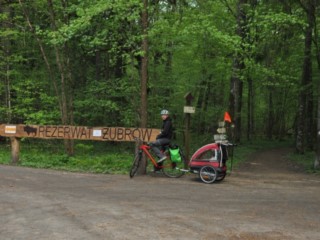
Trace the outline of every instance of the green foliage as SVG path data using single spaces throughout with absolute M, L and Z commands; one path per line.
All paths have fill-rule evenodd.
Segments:
M 62 141 L 34 140 L 27 140 L 22 142 L 19 165 L 27 167 L 42 168 L 80 172 L 86 172 L 110 174 L 127 174 L 131 166 L 134 154 L 133 142 L 127 145 L 119 143 L 115 145 L 111 143 L 102 143 L 82 141 L 77 141 L 75 147 L 77 154 L 71 157 L 63 153 Z M 233 152 L 229 149 L 229 155 L 230 159 L 227 163 L 230 171 L 231 157 L 233 158 L 233 167 L 236 169 L 237 165 L 247 160 L 250 155 L 255 152 L 280 147 L 292 147 L 292 141 L 279 141 L 257 140 L 253 142 L 245 142 L 233 148 Z M 297 155 L 293 154 L 289 156 L 292 160 L 305 167 L 308 172 L 314 172 L 311 167 L 314 159 L 314 154 L 310 152 L 304 155 Z M 10 146 L 7 144 L 0 144 L 0 164 L 10 164 Z M 211 141 L 194 144 L 192 147 L 192 152 L 196 151 L 199 147 Z M 181 149 L 183 150 L 183 145 L 181 145 Z M 202 140 L 206 139 L 203 136 Z
M 29 124 L 43 124 L 41 125 L 50 124 L 54 124 L 57 120 L 59 116 L 57 106 L 57 102 L 55 97 L 48 94 L 48 86 L 41 82 L 36 82 L 31 79 L 26 79 L 23 81 L 21 81 L 14 85 L 13 89 L 14 93 L 15 91 L 16 97 L 13 102 L 13 106 L 12 112 L 15 119 L 23 119 L 24 123 Z
M 131 166 L 134 153 L 134 148 L 127 150 L 125 144 L 121 151 L 121 146 L 112 146 L 112 144 L 86 143 L 80 143 L 76 144 L 77 154 L 71 157 L 66 155 L 63 151 L 62 141 L 53 143 L 41 141 L 22 142 L 19 166 L 42 168 L 71 171 L 84 172 L 118 174 L 127 174 Z M 10 164 L 10 147 L 7 145 L 0 145 L 0 164 Z
M 76 110 L 75 115 L 78 124 L 83 124 L 98 125 L 105 124 L 103 125 L 126 126 L 133 127 L 132 121 L 134 118 L 134 113 L 132 108 L 128 108 L 128 104 L 133 104 L 134 100 L 138 101 L 137 96 L 135 93 L 135 88 L 134 83 L 127 82 L 122 79 L 118 79 L 117 81 L 104 82 L 94 81 L 90 82 L 90 83 L 79 97 L 75 101 L 75 108 Z
M 151 93 L 149 99 L 151 112 L 157 112 L 163 107 L 168 108 L 174 113 L 177 119 L 176 122 L 183 121 L 183 107 L 185 103 L 184 97 L 187 92 L 191 92 L 194 97 L 193 105 L 197 107 L 195 119 L 193 119 L 193 126 L 203 132 L 204 128 L 211 127 L 221 118 L 221 114 L 227 107 L 227 94 L 226 83 L 230 74 L 232 59 L 225 56 L 230 54 L 230 58 L 238 43 L 237 37 L 234 36 L 232 32 L 226 31 L 226 26 L 233 26 L 234 20 L 229 18 L 221 12 L 221 3 L 208 1 L 204 6 L 183 8 L 180 12 L 175 12 L 169 7 L 164 7 L 159 10 L 159 14 L 154 17 L 158 20 L 153 22 L 149 32 L 150 42 L 152 46 L 150 50 L 152 61 L 150 61 L 150 87 Z M 151 122 L 157 122 L 157 120 L 151 115 Z
M 312 151 L 308 151 L 303 154 L 299 154 L 295 153 L 290 154 L 290 158 L 294 163 L 297 167 L 297 169 L 299 169 L 306 172 L 315 174 L 320 175 L 320 171 L 314 169 L 315 153 Z
M 9 144 L 1 143 L 0 146 L 1 151 L 0 152 L 0 163 L 3 164 L 9 164 L 11 157 L 11 148 Z
M 126 47 L 134 44 L 136 37 L 132 31 L 127 33 L 123 31 L 124 23 L 132 24 L 139 17 L 140 5 L 140 1 L 134 0 L 107 1 L 97 0 L 93 1 L 81 0 L 74 4 L 70 4 L 65 10 L 69 16 L 72 16 L 69 21 L 61 25 L 57 30 L 53 31 L 49 29 L 42 30 L 38 29 L 38 33 L 46 36 L 49 44 L 56 45 L 61 45 L 75 40 L 78 41 L 79 46 L 84 48 L 89 53 L 94 53 L 97 49 L 108 48 L 108 51 L 118 54 L 122 54 L 119 48 Z M 132 26 L 125 30 L 131 31 Z M 117 41 L 121 39 L 121 43 Z
M 253 82 L 254 133 L 259 136 L 265 135 L 266 118 L 273 117 L 272 125 L 286 132 L 295 126 L 299 95 L 302 64 L 304 53 L 304 31 L 306 20 L 304 9 L 297 2 L 289 1 L 285 5 L 279 1 L 260 1 L 244 5 L 246 19 L 242 23 L 246 32 L 242 40 L 237 33 L 237 1 L 149 1 L 148 53 L 141 52 L 141 43 L 142 35 L 140 22 L 142 2 L 137 0 L 120 0 L 116 1 L 94 0 L 84 0 L 68 1 L 68 5 L 64 5 L 65 1 L 53 1 L 54 22 L 47 1 L 28 1 L 1 3 L 0 26 L 0 117 L 3 122 L 34 124 L 61 124 L 61 110 L 58 104 L 62 100 L 61 91 L 63 87 L 68 98 L 68 105 L 75 125 L 96 126 L 120 126 L 135 127 L 140 125 L 140 67 L 142 55 L 148 54 L 148 127 L 158 127 L 162 124 L 158 114 L 161 108 L 168 108 L 175 116 L 174 120 L 180 141 L 184 127 L 184 117 L 185 94 L 190 91 L 194 97 L 192 104 L 196 109 L 196 114 L 192 115 L 191 126 L 195 144 L 211 141 L 217 122 L 222 120 L 223 114 L 229 107 L 230 79 L 235 74 L 243 81 L 242 106 L 242 130 L 246 134 L 249 94 L 249 79 Z M 240 54 L 244 60 L 244 70 L 233 73 L 234 58 Z M 318 76 L 316 69 L 314 76 L 314 90 Z M 62 67 L 56 62 L 59 55 Z M 57 164 L 62 161 L 58 156 Z M 76 151 L 82 151 L 80 146 Z M 47 58 L 46 63 L 43 52 Z

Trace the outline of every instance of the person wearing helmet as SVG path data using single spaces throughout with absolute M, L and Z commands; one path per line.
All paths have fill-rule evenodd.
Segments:
M 152 149 L 158 158 L 159 158 L 158 163 L 159 163 L 163 162 L 166 158 L 166 155 L 162 152 L 161 151 L 161 147 L 169 144 L 173 135 L 173 127 L 171 119 L 169 115 L 169 111 L 165 109 L 164 109 L 160 112 L 163 122 L 160 134 L 156 137 L 156 141 L 155 141 L 151 143 Z

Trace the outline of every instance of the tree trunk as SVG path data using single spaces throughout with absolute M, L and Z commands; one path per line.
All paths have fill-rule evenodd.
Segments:
M 10 63 L 9 58 L 11 54 L 11 44 L 10 40 L 6 37 L 2 37 L 1 40 L 1 45 L 3 48 L 5 63 L 1 66 L 3 66 L 3 74 L 0 75 L 4 76 L 4 79 L 5 92 L 4 94 L 5 98 L 6 114 L 6 122 L 10 123 L 12 119 L 11 98 L 11 89 L 10 68 Z M 11 17 L 10 11 L 11 13 L 10 7 L 6 6 L 2 7 L 4 8 L 0 8 L 0 13 L 6 13 Z M 3 22 L 1 27 L 6 29 L 10 28 L 10 24 L 7 22 Z
M 317 124 L 314 117 L 314 100 L 312 80 L 312 52 L 312 38 L 313 30 L 315 22 L 315 4 L 316 4 L 314 0 L 309 0 L 308 3 L 308 12 L 307 10 L 308 18 L 308 24 L 309 26 L 307 31 L 308 37 L 308 46 L 310 49 L 308 50 L 308 54 L 309 58 L 310 58 L 306 64 L 308 64 L 308 68 L 306 70 L 306 88 L 307 86 L 306 93 L 307 98 L 306 107 L 306 119 L 307 123 L 306 128 L 306 146 L 308 150 L 312 150 L 314 149 L 315 135 L 314 133 L 317 128 Z
M 307 15 L 308 26 L 307 26 L 305 34 L 305 41 L 304 58 L 302 74 L 301 81 L 301 90 L 299 99 L 298 120 L 296 142 L 296 149 L 298 153 L 303 154 L 305 151 L 307 141 L 309 149 L 312 143 L 313 138 L 312 135 L 312 130 L 314 125 L 312 120 L 313 112 L 313 107 L 312 76 L 312 58 L 311 54 L 312 48 L 312 36 L 314 21 L 314 16 L 315 10 L 312 4 L 312 0 L 308 0 L 305 8 Z
M 320 76 L 319 78 L 320 72 L 320 47 L 319 45 L 320 43 L 317 28 L 317 26 L 315 23 L 314 28 L 314 40 L 316 52 L 316 56 L 318 68 L 318 82 L 317 80 L 318 85 L 318 89 L 317 104 L 318 104 L 317 111 L 317 129 L 316 148 L 316 154 L 314 164 L 314 168 L 316 169 L 320 169 Z M 315 22 L 316 23 L 316 15 L 314 15 Z
M 55 75 L 55 71 L 53 71 L 50 63 L 49 62 L 47 55 L 43 46 L 44 45 L 41 40 L 37 35 L 35 29 L 32 24 L 30 20 L 28 11 L 27 10 L 24 6 L 21 0 L 19 0 L 19 4 L 21 7 L 25 18 L 29 27 L 30 31 L 34 36 L 39 46 L 39 48 L 46 66 L 47 68 L 49 78 L 53 85 L 55 90 L 56 95 L 58 98 L 59 109 L 63 108 L 62 107 L 62 105 L 59 93 L 60 91 L 58 88 L 58 87 Z
M 148 40 L 147 36 L 148 32 L 148 0 L 143 0 L 143 10 L 141 16 L 142 29 L 143 35 L 142 46 L 143 55 L 141 61 L 141 104 L 140 113 L 141 121 L 140 125 L 142 129 L 147 127 L 147 116 L 148 118 L 147 109 L 147 95 L 148 73 Z M 146 159 L 143 159 L 141 167 L 139 169 L 139 173 L 145 174 L 146 170 Z
M 274 123 L 274 113 L 273 108 L 274 110 L 273 101 L 273 92 L 272 88 L 269 88 L 269 93 L 268 110 L 267 125 L 266 134 L 268 139 L 272 139 Z
M 230 84 L 229 108 L 230 113 L 235 125 L 234 132 L 234 137 L 235 142 L 240 142 L 241 134 L 241 119 L 242 99 L 243 83 L 240 77 L 242 71 L 245 67 L 243 54 L 238 52 L 234 59 L 233 64 L 233 71 Z M 247 33 L 246 26 L 246 15 L 244 11 L 244 7 L 248 0 L 239 0 L 237 4 L 237 28 L 236 33 L 241 39 L 243 44 L 246 40 Z M 241 48 L 243 47 L 241 44 Z
M 55 72 L 49 61 L 46 53 L 44 47 L 44 45 L 41 40 L 36 34 L 35 28 L 33 26 L 30 20 L 28 10 L 24 7 L 24 3 L 20 0 L 19 2 L 31 32 L 33 33 L 38 43 L 41 53 L 46 65 L 48 72 L 49 78 L 53 84 L 57 98 L 58 96 L 59 107 L 61 114 L 61 120 L 63 125 L 72 125 L 73 121 L 72 110 L 71 112 L 73 102 L 70 88 L 71 76 L 72 76 L 68 60 L 64 61 L 58 48 L 54 45 L 54 51 L 56 59 L 56 63 L 59 71 L 60 77 L 60 85 L 57 80 Z M 48 4 L 50 17 L 53 30 L 57 30 L 55 23 L 55 17 L 52 0 L 47 0 Z M 69 155 L 73 155 L 74 151 L 73 144 L 73 140 L 65 140 L 65 150 Z M 67 52 L 65 48 L 63 52 Z
M 62 106 L 61 107 L 61 117 L 63 125 L 73 125 L 73 113 L 72 109 L 73 103 L 73 99 L 71 89 L 72 80 L 72 76 L 70 68 L 70 62 L 67 55 L 68 52 L 66 46 L 64 46 L 62 51 L 56 46 L 54 46 L 54 51 L 56 59 L 56 63 L 59 71 L 60 77 L 60 86 L 61 86 L 60 90 L 61 102 Z M 57 29 L 56 24 L 56 20 L 54 8 L 52 0 L 47 0 L 49 10 L 52 28 L 55 32 Z M 74 155 L 74 140 L 70 139 L 65 139 L 64 141 L 65 149 L 68 155 Z
M 253 88 L 253 82 L 251 78 L 249 78 L 248 81 L 248 103 L 247 124 L 247 140 L 250 141 L 252 137 L 254 129 L 254 123 L 253 112 L 254 114 L 253 105 L 254 101 Z
M 147 94 L 148 74 L 148 40 L 147 36 L 148 32 L 147 33 L 148 23 L 148 14 L 147 10 L 148 6 L 148 0 L 143 0 L 144 5 L 141 19 L 142 23 L 142 30 L 143 34 L 142 47 L 143 54 L 141 61 L 141 107 L 140 111 L 141 117 L 141 127 L 145 128 L 146 126 L 147 128 Z
M 316 155 L 314 163 L 314 167 L 315 169 L 319 169 L 320 167 L 320 94 L 318 96 L 318 100 L 317 119 L 317 140 L 316 151 Z M 319 80 L 318 87 L 318 93 L 320 93 L 320 81 Z M 319 65 L 319 69 L 320 71 L 320 67 Z

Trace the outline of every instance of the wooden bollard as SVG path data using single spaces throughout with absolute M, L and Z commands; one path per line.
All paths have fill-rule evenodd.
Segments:
M 20 143 L 18 139 L 19 138 L 14 137 L 10 137 L 11 145 L 11 163 L 15 165 L 19 162 L 20 145 Z

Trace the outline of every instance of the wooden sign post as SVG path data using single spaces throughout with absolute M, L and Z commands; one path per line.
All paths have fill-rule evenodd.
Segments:
M 14 137 L 10 137 L 11 145 L 11 163 L 15 165 L 19 162 L 20 147 L 20 143 L 18 139 L 19 138 Z
M 27 138 L 57 139 L 73 139 L 84 140 L 107 141 L 134 141 L 136 137 L 147 142 L 156 140 L 155 139 L 160 130 L 158 129 L 136 128 L 112 127 L 96 127 L 74 126 L 63 126 L 45 125 L 47 126 L 39 125 L 12 125 L 2 124 L 0 127 L 0 136 L 10 137 Z
M 184 107 L 185 119 L 185 132 L 184 137 L 185 135 L 184 141 L 185 149 L 185 153 L 187 161 L 187 163 L 185 163 L 186 167 L 188 162 L 189 162 L 190 148 L 190 136 L 189 132 L 190 126 L 191 113 L 195 113 L 195 111 L 193 107 L 191 107 L 191 104 L 194 97 L 192 96 L 191 92 L 188 92 L 185 96 L 186 102 L 186 106 Z
M 0 136 L 9 137 L 11 142 L 12 150 L 12 163 L 15 164 L 19 161 L 19 153 L 20 147 L 18 138 L 31 138 L 54 139 L 73 139 L 84 140 L 107 141 L 133 141 L 137 138 L 143 141 L 150 142 L 155 140 L 160 131 L 159 129 L 139 128 L 110 127 L 95 127 L 75 126 L 33 125 L 24 125 L 20 124 L 16 125 L 12 124 L 0 124 Z

